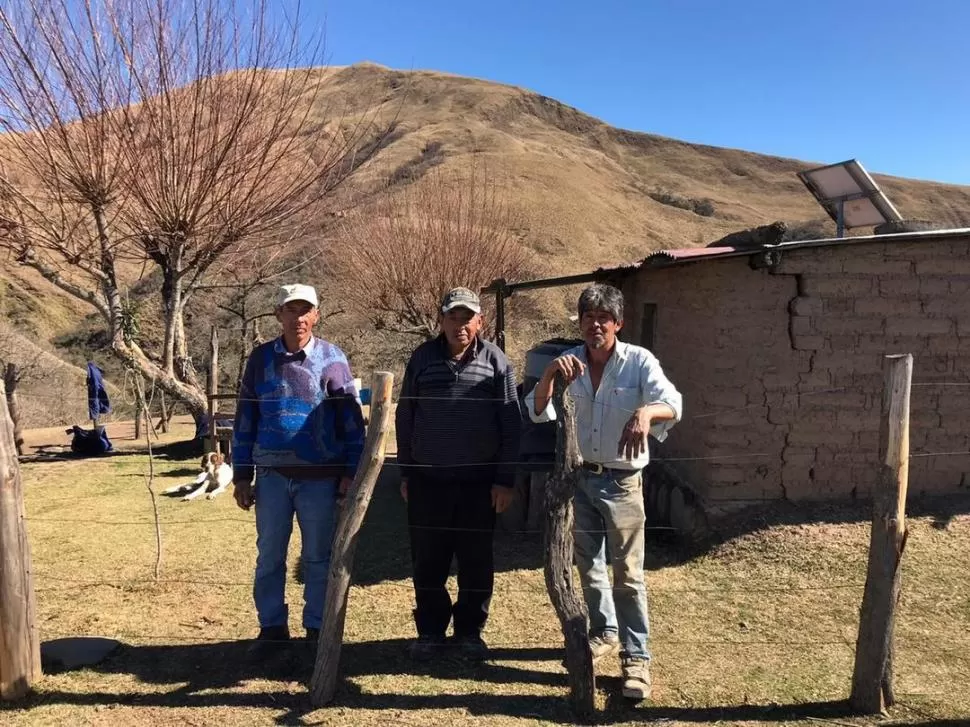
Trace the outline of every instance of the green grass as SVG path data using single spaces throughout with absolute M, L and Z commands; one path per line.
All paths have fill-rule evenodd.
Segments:
M 332 724 L 337 725 L 533 725 L 570 723 L 559 626 L 544 589 L 539 538 L 529 535 L 498 535 L 496 540 L 497 580 L 486 638 L 493 648 L 491 661 L 475 667 L 446 658 L 416 667 L 405 656 L 407 641 L 413 634 L 405 510 L 397 496 L 393 469 L 380 482 L 361 537 L 347 617 L 341 679 L 333 706 L 312 711 L 305 686 L 311 666 L 308 654 L 298 648 L 261 664 L 246 659 L 246 641 L 257 629 L 249 590 L 256 548 L 253 515 L 238 510 L 229 496 L 187 503 L 159 497 L 163 531 L 162 582 L 153 583 L 154 535 L 145 477 L 148 459 L 133 444 L 116 438 L 121 454 L 102 460 L 33 462 L 23 465 L 41 639 L 77 634 L 116 636 L 125 644 L 117 654 L 94 668 L 45 676 L 30 699 L 3 714 L 4 725 Z M 944 521 L 927 516 L 911 518 L 897 631 L 896 687 L 900 702 L 887 720 L 852 718 L 846 707 L 868 540 L 868 523 L 851 520 L 802 524 L 782 518 L 694 555 L 651 542 L 648 568 L 654 657 L 654 700 L 633 706 L 617 696 L 619 665 L 608 663 L 598 681 L 597 702 L 603 724 L 718 724 L 722 725 L 929 724 L 949 727 L 970 721 L 970 520 L 964 513 Z M 158 460 L 155 490 L 189 479 L 197 461 Z M 291 631 L 298 631 L 302 588 L 290 578 Z M 298 533 L 290 547 L 295 559 Z

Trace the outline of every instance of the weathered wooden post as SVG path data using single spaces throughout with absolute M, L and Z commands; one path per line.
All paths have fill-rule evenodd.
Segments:
M 166 399 L 164 390 L 160 390 L 160 420 L 157 428 L 163 433 L 168 433 L 169 429 L 169 415 L 166 403 Z
M 343 636 L 349 587 L 358 534 L 384 461 L 386 439 L 390 426 L 393 374 L 388 372 L 375 372 L 372 385 L 370 422 L 361 459 L 351 491 L 347 496 L 339 514 L 335 532 L 324 612 L 310 688 L 312 701 L 315 706 L 323 706 L 332 700 L 336 687 Z
M 894 615 L 900 593 L 901 577 L 900 564 L 907 537 L 905 506 L 908 485 L 910 397 L 913 359 L 911 354 L 885 356 L 885 385 L 882 402 L 882 419 L 880 433 L 880 473 L 875 493 L 867 576 L 861 609 L 850 704 L 859 712 L 871 714 L 879 713 L 894 703 L 892 679 Z
M 21 376 L 21 371 L 16 364 L 8 362 L 3 373 L 3 380 L 5 388 L 5 395 L 12 423 L 15 448 L 18 455 L 23 455 L 24 440 L 22 426 L 22 414 L 17 391 Z
M 219 342 L 217 329 L 212 326 L 210 340 L 210 360 L 207 390 L 208 396 L 208 414 L 209 440 L 206 451 L 220 452 L 220 446 L 216 430 L 216 416 L 218 412 L 218 374 Z
M 142 418 L 144 413 L 144 407 L 145 403 L 143 393 L 143 382 L 140 374 L 134 374 L 136 381 L 135 419 L 134 424 L 134 439 L 137 441 L 141 439 L 142 429 Z
M 35 608 L 29 542 L 27 537 L 22 485 L 14 440 L 13 425 L 4 396 L 0 398 L 0 510 L 0 700 L 14 700 L 25 696 L 42 674 L 39 641 L 36 625 Z
M 547 481 L 545 499 L 546 524 L 544 533 L 545 553 L 544 573 L 547 590 L 561 624 L 565 641 L 565 658 L 570 688 L 570 698 L 576 715 L 582 719 L 590 719 L 594 713 L 595 680 L 588 635 L 587 614 L 584 601 L 574 584 L 572 567 L 573 557 L 573 496 L 577 487 L 578 471 L 582 461 L 578 445 L 573 401 L 566 389 L 562 376 L 558 375 L 555 382 L 554 400 L 557 416 L 557 433 L 556 456 L 553 472 Z

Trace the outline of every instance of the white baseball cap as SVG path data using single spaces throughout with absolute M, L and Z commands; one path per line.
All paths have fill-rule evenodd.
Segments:
M 311 303 L 313 307 L 318 307 L 318 299 L 317 294 L 313 286 L 299 284 L 281 285 L 278 293 L 277 304 L 278 308 L 283 306 L 287 303 L 293 301 L 303 301 Z

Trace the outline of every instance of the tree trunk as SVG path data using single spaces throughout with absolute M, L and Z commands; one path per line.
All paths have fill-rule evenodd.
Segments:
M 151 361 L 136 345 L 125 342 L 119 330 L 115 335 L 112 341 L 112 352 L 128 366 L 148 379 L 153 379 L 157 387 L 179 401 L 183 402 L 190 413 L 198 420 L 205 417 L 207 410 L 207 403 L 204 389 L 179 380 L 175 377 L 163 371 L 160 366 Z
M 169 374 L 176 375 L 175 362 L 177 342 L 177 323 L 182 313 L 182 284 L 178 272 L 178 267 L 166 254 L 158 253 L 152 257 L 161 266 L 163 279 L 161 290 L 162 304 L 164 319 L 164 328 L 162 354 L 162 368 Z
M 5 394 L 9 412 L 12 420 L 14 442 L 17 455 L 21 457 L 24 453 L 24 442 L 21 411 L 17 389 L 20 381 L 20 372 L 16 364 L 11 362 L 6 364 L 4 371 Z
M 202 389 L 203 383 L 189 355 L 183 315 L 184 310 L 180 310 L 178 318 L 175 324 L 175 347 L 174 356 L 175 374 L 178 379 L 190 385 Z
M 0 700 L 10 700 L 22 698 L 30 691 L 32 684 L 42 676 L 39 640 L 36 625 L 34 593 L 32 578 L 30 548 L 25 525 L 26 518 L 18 459 L 14 450 L 12 422 L 5 403 L 0 403 Z
M 545 579 L 550 598 L 561 623 L 565 641 L 566 663 L 572 705 L 577 716 L 584 720 L 592 717 L 595 709 L 595 682 L 590 648 L 585 604 L 573 581 L 573 511 L 572 498 L 577 486 L 577 470 L 582 461 L 577 441 L 573 402 L 560 375 L 556 377 L 554 398 L 557 414 L 557 441 L 555 465 L 552 475 L 547 481 L 545 502 L 546 522 L 544 535 L 545 549 Z

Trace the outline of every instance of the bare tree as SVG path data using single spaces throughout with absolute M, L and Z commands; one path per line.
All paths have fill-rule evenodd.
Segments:
M 235 259 L 222 268 L 218 283 L 203 287 L 207 289 L 215 288 L 231 291 L 226 301 L 217 303 L 217 307 L 231 316 L 233 337 L 229 346 L 236 355 L 237 364 L 234 385 L 237 389 L 242 378 L 246 360 L 253 347 L 264 342 L 260 322 L 275 315 L 274 300 L 277 286 L 289 282 L 305 274 L 308 268 L 322 256 L 323 248 L 319 246 L 299 251 L 295 254 L 284 246 L 260 247 L 244 259 Z M 345 312 L 342 308 L 327 308 L 321 305 L 321 319 L 325 320 Z
M 369 313 L 372 321 L 379 329 L 431 338 L 437 334 L 438 307 L 445 291 L 460 285 L 476 290 L 498 278 L 521 279 L 530 268 L 531 256 L 515 232 L 521 226 L 514 209 L 500 187 L 483 166 L 475 165 L 450 177 L 440 166 L 398 191 L 393 187 L 368 209 L 350 212 L 342 238 L 348 297 Z
M 232 260 L 242 258 L 265 245 L 286 245 L 309 212 L 379 148 L 382 132 L 371 118 L 325 123 L 318 100 L 325 71 L 314 66 L 321 44 L 306 41 L 269 0 L 20 0 L 0 6 L 0 131 L 8 132 L 0 137 L 0 244 L 21 264 L 36 270 L 61 290 L 90 305 L 103 319 L 114 354 L 200 415 L 206 411 L 205 393 L 188 355 L 183 313 L 195 290 Z M 160 272 L 160 298 L 164 324 L 149 347 L 123 300 L 124 285 L 148 269 Z

